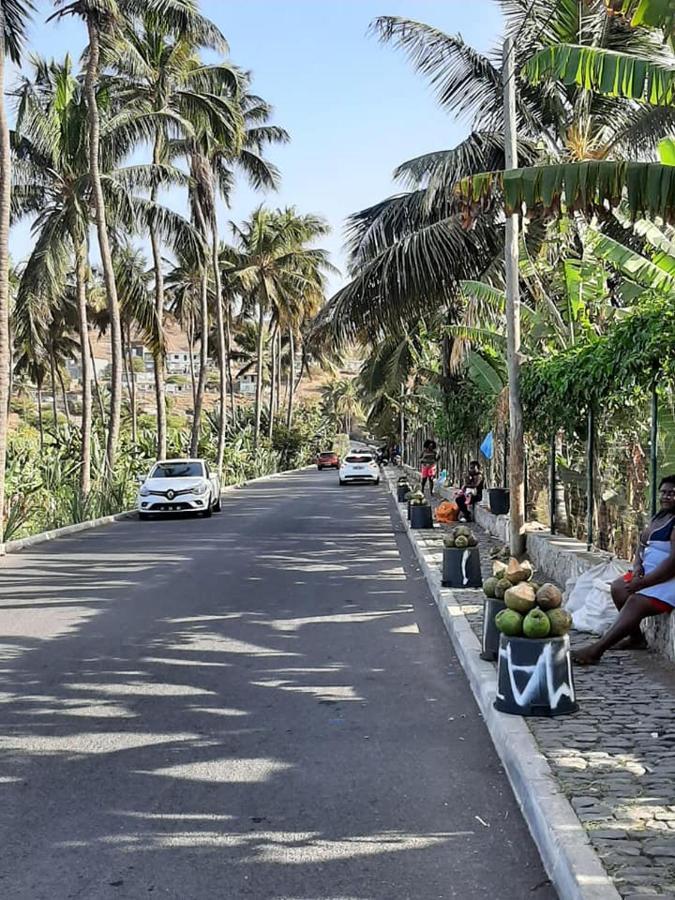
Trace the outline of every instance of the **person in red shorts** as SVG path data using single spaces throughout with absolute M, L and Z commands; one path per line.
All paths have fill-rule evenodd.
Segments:
M 423 452 L 420 461 L 421 487 L 423 493 L 428 480 L 430 489 L 430 496 L 433 496 L 434 480 L 436 476 L 436 470 L 438 459 L 437 446 L 435 441 L 431 440 L 425 440 L 423 447 Z
M 592 665 L 598 663 L 605 652 L 621 642 L 624 648 L 637 648 L 645 646 L 645 640 L 640 628 L 641 621 L 647 617 L 671 612 L 675 605 L 675 475 L 670 475 L 662 479 L 660 486 L 661 505 L 659 511 L 642 533 L 636 554 L 632 571 L 612 582 L 611 587 L 612 598 L 619 612 L 617 620 L 601 639 L 573 653 L 573 660 L 580 665 Z

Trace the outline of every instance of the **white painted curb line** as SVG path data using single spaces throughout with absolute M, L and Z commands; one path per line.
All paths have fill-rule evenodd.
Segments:
M 456 653 L 464 669 L 477 703 L 549 876 L 562 900 L 620 900 L 620 896 L 603 867 L 581 823 L 567 800 L 525 721 L 520 717 L 499 713 L 493 706 L 497 688 L 496 670 L 493 664 L 480 659 L 481 646 L 451 589 L 441 587 L 441 554 L 430 553 L 417 539 L 397 501 L 395 484 L 390 475 L 386 474 L 396 506 Z
M 73 524 L 34 535 L 0 544 L 0 556 L 11 553 L 15 553 L 37 545 L 99 527 L 137 516 L 137 510 L 129 510 L 121 513 Z M 221 489 L 221 496 L 255 483 L 278 478 L 291 474 L 314 468 L 311 464 L 300 468 L 258 477 L 244 482 L 226 486 Z

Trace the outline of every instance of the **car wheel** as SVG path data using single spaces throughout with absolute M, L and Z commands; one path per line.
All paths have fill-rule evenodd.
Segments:
M 380 479 L 378 478 L 374 483 L 376 486 L 380 484 Z
M 345 486 L 346 482 L 344 480 L 340 479 L 339 480 L 339 486 Z
M 210 518 L 212 515 L 212 510 L 210 500 L 209 498 L 209 503 L 206 509 L 202 512 L 202 516 L 205 518 Z
M 138 515 L 139 520 L 143 521 L 147 521 L 151 519 L 151 514 L 146 512 L 139 512 Z
M 323 467 L 324 466 L 318 465 L 320 466 L 317 466 L 318 471 L 322 471 Z
M 221 512 L 222 507 L 221 502 L 221 497 L 219 496 L 213 508 L 214 513 L 215 512 Z

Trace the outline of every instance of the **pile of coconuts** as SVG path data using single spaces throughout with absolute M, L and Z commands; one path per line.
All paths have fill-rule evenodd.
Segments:
M 449 548 L 465 549 L 469 547 L 473 547 L 477 546 L 477 540 L 470 528 L 466 526 L 460 525 L 455 527 L 451 533 L 444 536 L 443 541 L 444 547 Z
M 411 506 L 424 506 L 429 505 L 422 492 L 418 491 L 413 491 L 405 495 L 405 499 L 409 501 Z
M 500 632 L 510 637 L 522 637 L 534 639 L 542 639 L 552 637 L 560 637 L 568 633 L 572 625 L 572 616 L 565 610 L 561 608 L 562 594 L 558 587 L 550 583 L 539 585 L 532 581 L 533 570 L 529 562 L 520 562 L 512 557 L 506 566 L 499 563 L 494 563 L 494 574 L 484 582 L 483 589 L 486 597 L 502 600 L 507 608 L 499 612 L 495 617 L 495 625 Z

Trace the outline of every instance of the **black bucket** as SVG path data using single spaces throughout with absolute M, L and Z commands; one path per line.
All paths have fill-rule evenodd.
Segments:
M 480 657 L 484 660 L 493 662 L 498 660 L 499 652 L 499 647 L 501 634 L 498 630 L 495 624 L 495 617 L 498 613 L 506 608 L 505 603 L 501 600 L 486 597 L 484 601 L 482 639 L 482 650 Z
M 432 510 L 430 505 L 416 505 L 411 507 L 410 512 L 410 524 L 412 529 L 429 529 L 433 528 L 433 523 Z
M 492 488 L 488 490 L 490 511 L 496 515 L 505 515 L 509 513 L 510 509 L 510 491 L 506 488 Z
M 574 713 L 578 710 L 575 693 L 569 640 L 568 636 L 543 639 L 518 638 L 501 635 L 500 639 L 497 678 L 497 695 L 494 705 L 498 711 L 522 716 L 552 717 Z
M 397 489 L 397 498 L 398 502 L 404 502 L 406 498 L 406 494 L 413 490 L 409 484 L 398 484 Z
M 410 501 L 407 501 L 407 518 L 409 522 L 411 519 L 411 505 Z
M 447 548 L 443 549 L 443 558 L 442 581 L 443 586 L 455 588 L 478 588 L 482 586 L 482 577 L 479 551 L 478 547 L 458 548 Z

